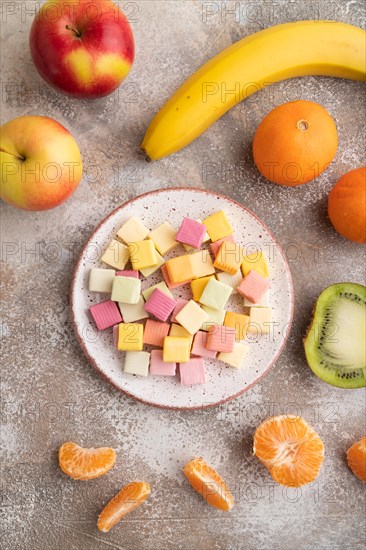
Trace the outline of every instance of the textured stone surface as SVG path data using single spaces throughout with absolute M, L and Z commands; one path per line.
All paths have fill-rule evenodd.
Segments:
M 79 141 L 85 162 L 85 178 L 73 197 L 57 210 L 41 213 L 26 213 L 1 204 L 3 332 L 2 393 L 3 549 L 89 550 L 110 547 L 128 549 L 220 549 L 363 548 L 365 498 L 364 487 L 347 469 L 344 450 L 365 432 L 365 391 L 342 391 L 322 383 L 308 370 L 301 341 L 316 297 L 328 284 L 345 280 L 365 282 L 363 247 L 343 240 L 332 229 L 326 217 L 326 195 L 341 174 L 365 163 L 364 119 L 365 107 L 362 84 L 328 78 L 303 78 L 274 85 L 253 96 L 227 114 L 193 144 L 173 157 L 148 165 L 139 152 L 139 143 L 153 114 L 183 80 L 204 61 L 235 40 L 275 23 L 308 18 L 338 19 L 361 26 L 366 22 L 362 1 L 303 2 L 226 2 L 226 9 L 237 7 L 235 13 L 225 12 L 224 4 L 193 1 L 151 1 L 126 2 L 136 40 L 138 57 L 127 83 L 110 98 L 89 102 L 71 100 L 44 85 L 33 68 L 27 42 L 35 2 L 2 2 L 16 9 L 2 21 L 2 122 L 24 113 L 49 115 L 68 127 Z M 184 413 L 152 409 L 119 394 L 89 366 L 74 339 L 68 311 L 68 295 L 74 262 L 91 229 L 111 210 L 129 198 L 152 189 L 178 185 L 214 189 L 242 202 L 263 219 L 284 247 L 293 275 L 296 295 L 295 318 L 290 340 L 277 364 L 255 388 L 229 404 L 208 411 Z M 336 160 L 318 180 L 297 189 L 286 189 L 264 182 L 252 164 L 251 143 L 255 128 L 264 115 L 275 106 L 295 97 L 321 102 L 335 118 L 341 138 Z M 266 471 L 251 454 L 252 434 L 259 422 L 269 414 L 300 413 L 319 431 L 326 444 L 325 462 L 317 482 L 296 492 L 273 485 Z M 118 451 L 117 465 L 105 478 L 81 483 L 66 478 L 57 467 L 57 448 L 68 439 L 87 446 L 111 445 Z M 190 489 L 180 470 L 186 461 L 200 454 L 223 474 L 236 497 L 236 507 L 227 515 L 210 508 Z M 153 493 L 145 505 L 104 536 L 97 531 L 96 520 L 101 507 L 124 483 L 136 479 L 150 480 Z

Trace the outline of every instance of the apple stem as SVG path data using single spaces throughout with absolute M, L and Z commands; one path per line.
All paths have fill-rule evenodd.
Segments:
M 81 37 L 81 32 L 78 30 L 73 28 L 68 25 L 67 25 L 64 27 L 68 30 L 72 30 L 70 31 L 74 32 L 77 37 Z
M 0 152 L 3 152 L 10 155 L 15 157 L 22 161 L 25 161 L 26 159 L 27 158 L 18 154 L 13 153 L 1 147 L 0 148 Z

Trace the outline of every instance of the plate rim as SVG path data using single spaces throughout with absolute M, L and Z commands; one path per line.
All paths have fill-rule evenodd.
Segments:
M 124 202 L 114 209 L 105 217 L 100 222 L 89 235 L 81 250 L 72 274 L 72 279 L 69 296 L 70 296 L 69 305 L 71 316 L 71 320 L 76 338 L 82 350 L 88 361 L 103 379 L 110 383 L 115 389 L 133 399 L 143 404 L 166 410 L 187 411 L 193 411 L 205 409 L 210 409 L 231 401 L 244 394 L 261 380 L 275 364 L 280 356 L 288 340 L 292 328 L 294 312 L 294 289 L 291 271 L 281 245 L 269 229 L 255 213 L 245 206 L 234 199 L 220 193 L 210 190 L 193 187 L 169 187 L 167 188 L 160 188 L 143 193 Z M 130 204 L 147 196 L 171 192 L 173 191 L 190 191 L 198 193 L 203 193 L 219 197 L 232 203 L 247 211 L 265 230 L 275 242 L 283 261 L 290 285 L 290 318 L 288 323 L 283 341 L 276 355 L 269 364 L 267 368 L 256 380 L 240 391 L 235 394 L 214 403 L 205 404 L 187 407 L 168 405 L 163 405 L 143 399 L 120 387 L 104 372 L 100 369 L 95 360 L 89 353 L 77 329 L 77 324 L 74 313 L 74 304 L 75 284 L 76 274 L 83 258 L 86 247 L 95 234 L 116 212 Z

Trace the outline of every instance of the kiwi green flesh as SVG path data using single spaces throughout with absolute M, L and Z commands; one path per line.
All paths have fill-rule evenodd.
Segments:
M 355 283 L 339 283 L 326 288 L 321 294 L 316 302 L 313 319 L 304 342 L 307 361 L 311 369 L 319 378 L 332 385 L 343 388 L 358 388 L 366 386 L 366 287 Z

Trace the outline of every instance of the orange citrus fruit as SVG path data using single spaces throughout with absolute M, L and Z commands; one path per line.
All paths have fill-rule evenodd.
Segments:
M 103 509 L 99 516 L 97 525 L 99 530 L 103 532 L 107 532 L 119 521 L 125 516 L 141 505 L 145 499 L 149 497 L 150 493 L 150 485 L 145 482 L 139 482 L 135 481 L 123 487 L 110 501 Z
M 59 449 L 58 457 L 61 470 L 66 474 L 75 479 L 84 480 L 93 479 L 105 474 L 114 466 L 116 459 L 116 452 L 111 448 L 104 447 L 102 448 L 83 448 L 72 442 L 65 442 Z
M 257 429 L 254 436 L 253 452 L 266 467 L 274 480 L 278 483 L 290 487 L 299 487 L 315 480 L 319 473 L 324 457 L 324 446 L 320 437 L 303 418 L 292 416 L 276 416 L 265 420 Z
M 354 474 L 356 476 L 364 482 L 366 483 L 366 436 L 361 439 L 361 440 L 354 443 L 347 451 L 347 457 L 348 465 Z
M 336 155 L 338 140 L 337 128 L 333 119 L 327 111 L 319 104 L 303 100 L 286 103 L 277 107 L 266 116 L 259 125 L 255 133 L 253 144 L 254 161 L 261 174 L 270 181 L 287 186 L 295 186 L 303 184 L 315 178 L 326 169 Z
M 183 471 L 189 482 L 196 492 L 198 492 L 206 501 L 210 505 L 224 511 L 228 511 L 234 506 L 234 499 L 228 487 L 220 475 L 201 458 L 197 458 L 187 463 L 183 470 Z
M 366 166 L 353 170 L 343 175 L 330 192 L 328 199 L 328 213 L 332 224 L 338 233 L 350 240 L 360 243 L 366 243 Z

